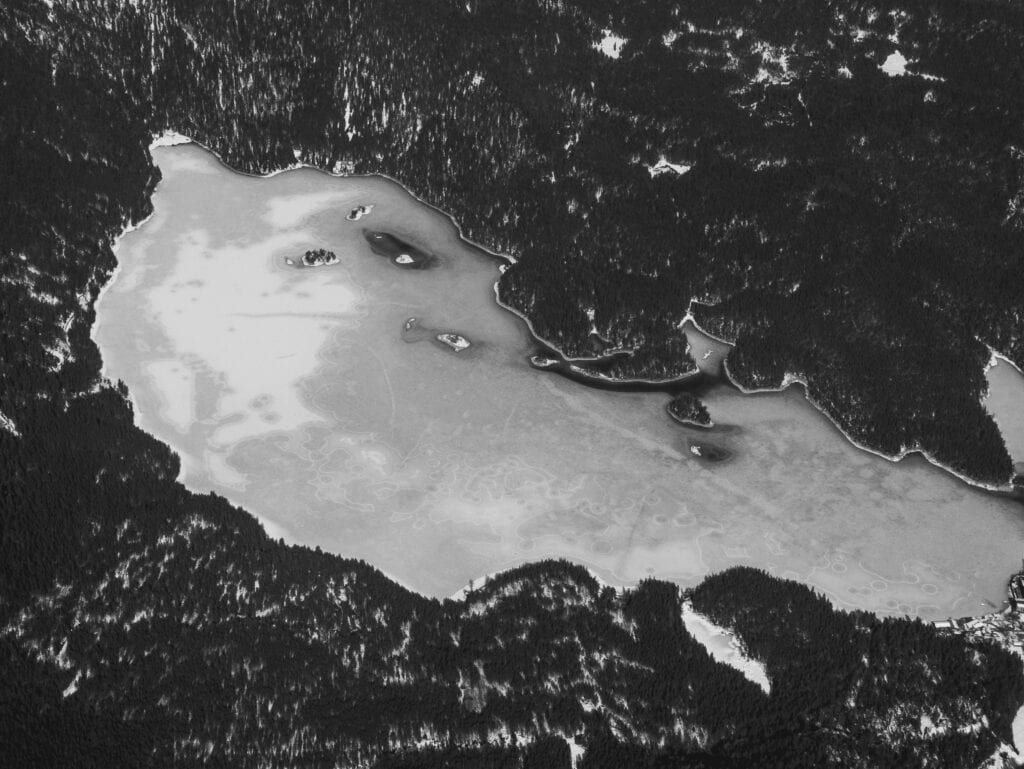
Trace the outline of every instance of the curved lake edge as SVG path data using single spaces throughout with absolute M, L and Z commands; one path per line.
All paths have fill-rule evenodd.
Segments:
M 1024 377 L 1024 368 L 1018 365 L 1010 358 L 997 351 L 989 345 L 985 345 L 991 354 L 991 358 L 989 362 L 986 366 L 986 372 L 999 362 L 1007 363 L 1010 366 L 1020 375 Z
M 227 163 L 215 150 L 188 136 L 171 130 L 167 130 L 155 136 L 149 148 L 191 143 L 212 155 L 220 165 L 232 173 L 251 178 L 270 178 L 289 171 L 309 169 L 333 178 L 379 178 L 395 184 L 421 204 L 445 217 L 452 225 L 459 239 L 471 248 L 497 260 L 506 268 L 518 262 L 514 256 L 495 251 L 467 237 L 455 216 L 422 197 L 400 180 L 383 173 L 366 173 L 358 174 L 338 173 L 313 165 L 301 162 L 264 173 L 256 173 L 239 170 Z M 663 391 L 672 395 L 672 387 L 685 390 L 687 384 L 698 386 L 708 378 L 700 369 L 674 379 L 662 380 L 635 379 L 616 381 L 610 378 L 592 377 L 568 369 L 572 361 L 599 361 L 603 358 L 566 358 L 556 344 L 538 334 L 529 318 L 502 301 L 495 281 L 493 288 L 496 304 L 522 321 L 538 346 L 557 355 L 565 370 L 559 365 L 541 368 L 567 377 L 581 384 L 602 389 L 633 391 Z M 1024 490 L 1009 482 L 1001 487 L 976 481 L 937 461 L 926 450 L 908 449 L 896 455 L 889 455 L 861 444 L 851 436 L 809 395 L 806 382 L 793 375 L 778 388 L 746 389 L 732 378 L 728 370 L 728 357 L 722 363 L 722 379 L 744 395 L 781 392 L 796 382 L 803 385 L 804 399 L 830 422 L 849 443 L 858 449 L 895 463 L 912 454 L 918 454 L 931 464 L 973 488 L 1024 503 Z M 696 298 L 690 298 L 685 315 L 679 324 L 680 329 L 688 320 L 697 331 L 713 340 L 734 347 L 734 343 L 708 333 L 697 323 L 690 310 L 694 303 L 705 304 Z M 140 226 L 143 220 L 124 231 L 118 238 Z
M 424 198 L 400 180 L 385 173 L 336 173 L 321 167 L 301 162 L 263 173 L 243 171 L 231 166 L 215 150 L 192 138 L 176 132 L 166 132 L 155 137 L 149 149 L 180 144 L 193 144 L 213 156 L 221 166 L 232 173 L 249 178 L 266 179 L 294 170 L 311 170 L 333 178 L 348 179 L 375 178 L 384 180 L 398 186 L 420 204 L 440 214 L 450 222 L 459 240 L 474 250 L 498 261 L 500 271 L 518 263 L 517 257 L 496 251 L 468 237 L 454 215 Z M 621 389 L 627 391 L 655 391 L 678 386 L 700 378 L 701 372 L 696 369 L 680 376 L 662 379 L 601 377 L 588 375 L 582 372 L 565 370 L 564 375 L 574 381 L 603 389 Z M 502 301 L 498 292 L 498 283 L 494 282 L 493 287 L 496 305 L 518 318 L 525 324 L 539 351 L 556 356 L 559 362 L 567 367 L 575 363 L 598 363 L 609 361 L 612 356 L 577 357 L 573 358 L 566 357 L 557 344 L 539 334 L 528 316 Z M 141 222 L 123 231 L 120 237 L 141 226 Z M 548 370 L 563 373 L 553 366 Z
M 806 380 L 799 376 L 787 373 L 780 387 L 746 388 L 733 378 L 728 368 L 728 356 L 722 362 L 722 380 L 744 395 L 751 395 L 771 393 L 781 393 L 794 384 L 801 386 L 805 400 L 824 416 L 849 443 L 858 449 L 896 464 L 913 453 L 919 455 L 929 463 L 955 477 L 966 485 L 995 495 L 1024 503 L 1024 488 L 1017 487 L 1011 482 L 1001 486 L 982 483 L 963 475 L 933 458 L 928 452 L 920 449 L 907 449 L 896 455 L 889 455 L 864 445 L 849 435 L 823 407 L 810 395 Z M 680 329 L 688 322 L 701 334 L 719 343 L 734 347 L 734 342 L 706 331 L 688 309 L 686 317 L 679 323 Z M 986 369 L 991 367 L 996 360 L 1008 363 L 1020 374 L 1024 377 L 1024 372 L 1006 357 L 987 346 L 993 358 Z M 690 302 L 690 308 L 694 304 L 707 304 L 695 299 Z
M 803 391 L 804 399 L 823 415 L 848 442 L 858 449 L 896 464 L 909 456 L 917 454 L 933 466 L 955 477 L 966 485 L 994 495 L 1024 503 L 1024 490 L 1010 483 L 1000 486 L 982 483 L 962 474 L 938 461 L 926 451 L 918 448 L 905 449 L 898 454 L 890 455 L 864 445 L 848 434 L 824 408 L 813 399 L 809 392 L 806 380 L 799 376 L 787 373 L 779 387 L 754 388 L 750 389 L 744 387 L 733 378 L 728 369 L 728 360 L 723 361 L 723 373 L 728 382 L 738 391 L 745 395 L 780 393 L 795 385 Z
M 170 449 L 179 462 L 178 474 L 174 481 L 193 493 L 203 495 L 212 493 L 226 500 L 234 507 L 242 510 L 256 519 L 268 537 L 273 540 L 291 538 L 291 534 L 284 526 L 253 511 L 221 490 L 194 488 L 188 484 L 186 463 L 183 458 L 185 453 L 168 439 L 157 435 L 144 427 L 139 420 L 142 413 L 133 390 L 126 387 L 126 398 L 132 411 L 134 427 L 154 440 Z M 119 259 L 116 265 L 100 288 L 93 303 L 94 320 L 90 328 L 90 339 L 100 352 L 100 368 L 99 375 L 102 381 L 110 385 L 114 384 L 108 371 L 108 363 L 102 352 L 97 336 L 101 323 L 100 305 L 106 293 L 115 283 L 123 269 Z M 111 249 L 116 258 L 119 242 L 126 235 L 138 230 L 153 218 L 156 214 L 155 210 L 137 223 L 128 225 L 112 242 Z M 390 575 L 384 575 L 391 579 Z
M 315 168 L 321 173 L 334 178 L 372 179 L 374 177 L 395 183 L 398 187 L 411 196 L 414 200 L 447 217 L 455 228 L 454 232 L 458 234 L 462 242 L 467 244 L 471 249 L 497 258 L 504 261 L 514 263 L 514 259 L 490 252 L 486 248 L 480 247 L 462 236 L 457 224 L 451 215 L 446 214 L 440 209 L 422 201 L 413 194 L 403 185 L 399 182 L 379 174 L 334 174 Z M 730 380 L 718 374 L 709 373 L 705 371 L 698 371 L 687 377 L 687 380 L 697 384 L 700 381 L 707 381 L 713 383 L 732 384 L 734 389 L 739 392 L 744 392 L 743 389 Z M 222 168 L 234 174 L 260 179 L 275 175 L 284 171 L 278 171 L 267 174 L 249 174 L 244 172 L 236 171 L 219 159 L 215 153 L 204 148 L 198 143 L 193 142 L 206 153 L 214 158 L 218 161 Z M 502 573 L 517 568 L 517 566 L 548 558 L 565 558 L 567 557 L 554 554 L 548 555 L 541 553 L 536 556 L 522 561 L 512 561 L 495 573 Z M 129 233 L 140 228 L 154 216 L 155 212 L 151 212 L 148 216 L 136 223 L 128 225 L 122 233 L 114 241 L 112 245 L 115 252 L 118 249 L 120 238 Z M 122 269 L 120 260 L 101 287 L 101 291 L 96 300 L 98 302 L 120 273 Z M 857 607 L 847 604 L 842 598 L 831 594 L 831 591 L 826 591 L 830 598 L 832 603 L 838 608 L 850 609 Z M 269 536 L 275 539 L 279 538 L 281 534 L 271 532 L 268 528 L 268 522 L 261 516 L 254 514 L 254 517 L 263 525 Z M 688 315 L 683 322 L 687 319 L 691 320 L 695 329 L 709 338 L 728 344 L 729 343 L 703 331 L 695 321 Z M 498 305 L 507 310 L 514 316 L 520 319 L 525 323 L 527 328 L 531 328 L 527 320 L 521 316 L 518 312 L 507 307 L 496 301 Z M 666 390 L 664 383 L 659 383 L 651 382 L 648 387 L 641 388 L 645 390 L 655 390 L 662 391 Z M 575 556 L 566 559 L 586 565 L 589 571 L 593 572 L 592 568 L 586 564 L 586 560 Z M 851 439 L 836 425 L 839 432 L 848 438 L 848 442 L 852 444 L 855 448 L 864 449 Z M 105 361 L 101 370 L 101 375 L 108 377 L 110 373 Z M 216 490 L 219 495 L 231 501 L 231 493 L 225 494 L 223 490 Z M 180 471 L 180 477 L 186 473 L 186 465 L 183 461 Z M 893 615 L 893 611 L 879 611 L 879 616 Z M 577 380 L 581 383 L 592 387 L 596 386 L 582 377 L 583 381 Z M 822 410 L 810 398 L 806 398 L 806 388 L 805 390 L 805 399 L 812 403 L 818 411 Z M 99 313 L 97 313 L 93 331 L 100 323 Z M 154 438 L 161 442 L 172 446 L 173 449 L 173 444 L 162 438 Z M 231 503 L 237 506 L 248 510 L 247 505 L 234 502 Z M 613 387 L 601 387 L 599 383 L 596 389 L 624 389 Z M 297 166 L 296 169 L 284 169 L 287 170 L 295 170 L 298 168 L 314 168 L 310 166 Z M 793 579 L 803 582 L 799 577 L 788 577 L 786 578 Z M 622 584 L 633 587 L 634 583 L 627 582 Z M 359 558 L 358 554 L 353 554 L 346 557 L 354 557 Z M 899 460 L 888 457 L 884 457 L 894 462 Z M 933 462 L 931 464 L 935 465 L 940 469 L 945 469 Z M 977 484 L 972 484 L 968 481 L 968 486 L 977 486 Z M 417 589 L 409 588 L 415 592 L 421 592 Z M 138 408 L 135 408 L 136 414 L 140 413 Z M 779 388 L 774 391 L 780 391 L 786 388 Z M 987 489 L 983 488 L 984 491 L 992 491 L 992 489 Z M 145 430 L 151 435 L 154 435 L 151 431 Z M 877 453 L 869 449 L 867 450 L 871 453 Z M 400 584 L 404 584 L 402 581 L 396 580 Z M 956 475 L 956 474 L 949 470 L 950 474 Z M 132 399 L 133 407 L 135 404 L 134 399 Z M 915 453 L 913 452 L 906 452 L 903 456 L 907 453 Z M 830 417 L 830 421 L 835 423 Z M 821 590 L 820 586 L 816 589 Z M 285 536 L 286 539 L 291 537 Z M 752 391 L 756 393 L 760 391 Z
M 744 395 L 749 395 L 784 392 L 793 384 L 801 386 L 805 400 L 824 416 L 849 443 L 858 449 L 895 463 L 913 454 L 919 455 L 932 465 L 952 475 L 967 485 L 995 495 L 1024 503 L 1024 488 L 1017 487 L 1011 482 L 1001 486 L 982 483 L 963 475 L 933 458 L 928 452 L 920 449 L 907 449 L 896 455 L 889 455 L 862 444 L 847 433 L 836 421 L 809 393 L 807 382 L 801 377 L 787 373 L 780 387 L 746 388 L 734 379 L 728 368 L 728 356 L 722 361 L 722 380 Z M 688 322 L 701 334 L 719 343 L 734 347 L 735 343 L 705 330 L 688 309 L 686 317 L 679 323 L 680 329 Z M 1024 372 L 1009 359 L 987 346 L 992 356 L 986 371 L 998 361 L 1007 363 L 1024 377 Z M 689 305 L 698 304 L 706 304 L 695 299 Z
M 548 559 L 541 558 L 536 561 L 512 563 L 472 578 L 466 585 L 449 595 L 433 598 L 440 603 L 453 602 L 468 605 L 472 600 L 475 592 L 485 586 L 488 580 L 499 578 L 532 563 L 541 562 Z M 572 559 L 570 562 L 586 571 L 601 589 L 610 588 L 620 596 L 637 589 L 639 584 L 628 584 L 610 581 L 600 575 L 594 566 L 584 560 Z M 836 596 L 815 586 L 808 585 L 802 581 L 786 578 L 806 586 L 811 590 L 827 597 L 834 611 L 854 613 L 862 610 L 838 600 Z M 989 609 L 966 614 L 958 619 L 980 619 L 1004 614 L 1011 605 L 1008 597 L 1004 597 L 1002 604 Z M 371 564 L 372 568 L 397 585 L 410 592 L 418 594 L 422 593 L 402 580 L 377 566 Z M 698 585 L 716 574 L 712 572 L 704 576 L 696 585 L 689 587 L 678 585 L 680 602 L 684 605 L 691 601 L 689 596 Z M 938 629 L 949 628 L 950 618 L 921 621 Z M 870 612 L 880 617 L 896 617 L 913 615 L 901 615 L 896 612 Z M 1007 577 L 1007 589 L 1011 580 L 1017 574 L 1012 574 Z M 734 629 L 723 626 L 725 630 L 735 634 Z M 552 560 L 570 560 L 562 558 Z

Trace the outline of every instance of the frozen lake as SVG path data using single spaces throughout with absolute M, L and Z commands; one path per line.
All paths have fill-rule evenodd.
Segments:
M 667 417 L 665 393 L 609 393 L 530 367 L 533 346 L 522 321 L 494 303 L 499 261 L 464 244 L 449 218 L 419 203 L 396 184 L 381 178 L 336 178 L 305 168 L 261 179 L 233 173 L 201 148 L 188 144 L 154 151 L 164 178 L 154 196 L 155 216 L 118 242 L 119 272 L 100 301 L 95 335 L 110 379 L 123 379 L 132 390 L 139 424 L 181 453 L 186 485 L 200 492 L 214 490 L 260 516 L 272 535 L 368 561 L 411 587 L 436 596 L 450 595 L 473 578 L 529 560 L 559 555 L 587 565 L 606 581 L 627 585 L 650 575 L 693 585 L 709 572 L 748 563 L 817 586 L 839 605 L 932 618 L 978 613 L 1003 602 L 1005 582 L 1024 554 L 1024 506 L 971 488 L 916 456 L 895 464 L 854 448 L 796 390 L 747 396 L 720 385 L 703 395 L 716 426 L 711 432 L 685 428 Z M 364 230 L 384 230 L 438 257 L 432 269 L 407 269 L 371 251 Z M 286 263 L 317 247 L 335 252 L 340 263 L 307 269 Z M 732 458 L 712 464 L 691 452 L 693 443 L 723 448 Z M 446 332 L 463 336 L 472 346 L 458 353 L 435 337 Z M 358 204 L 374 208 L 356 223 L 345 217 Z

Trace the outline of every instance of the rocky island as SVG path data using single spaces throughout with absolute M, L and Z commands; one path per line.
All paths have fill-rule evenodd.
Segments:
M 321 248 L 306 251 L 301 258 L 301 265 L 308 267 L 314 267 L 332 265 L 340 262 L 337 256 L 334 252 Z M 287 264 L 295 264 L 294 260 L 287 259 Z
M 672 418 L 684 425 L 705 428 L 709 428 L 713 426 L 708 410 L 702 401 L 691 393 L 683 392 L 674 397 L 667 406 L 667 411 Z
M 453 351 L 457 353 L 464 351 L 472 345 L 465 337 L 458 334 L 447 332 L 439 334 L 435 337 L 437 341 L 445 345 Z
M 364 216 L 369 214 L 373 210 L 373 205 L 366 206 L 362 205 L 358 205 L 350 211 L 346 218 L 350 221 L 358 221 Z

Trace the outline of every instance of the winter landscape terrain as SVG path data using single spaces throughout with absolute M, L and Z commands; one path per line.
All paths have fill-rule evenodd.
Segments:
M 9 0 L 0 12 L 0 758 L 18 767 L 673 767 L 1014 767 L 1024 748 L 1021 600 L 1021 367 L 1024 363 L 1023 10 L 1007 0 L 847 3 L 390 0 L 386 3 Z M 180 134 L 198 146 L 155 147 Z

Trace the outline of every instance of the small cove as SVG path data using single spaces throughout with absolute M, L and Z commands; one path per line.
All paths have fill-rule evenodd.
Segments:
M 484 573 L 545 557 L 564 557 L 586 564 L 609 583 L 630 584 L 649 575 L 693 585 L 709 572 L 745 563 L 812 584 L 842 606 L 934 618 L 983 612 L 1002 601 L 1006 576 L 1018 566 L 1024 538 L 1020 504 L 966 486 L 917 456 L 891 463 L 852 447 L 797 389 L 745 396 L 728 386 L 714 384 L 701 393 L 716 426 L 710 433 L 677 425 L 664 412 L 669 396 L 660 392 L 616 392 L 590 388 L 529 365 L 535 346 L 523 322 L 493 301 L 499 261 L 462 242 L 452 222 L 385 178 L 337 178 L 304 168 L 263 179 L 233 173 L 200 147 L 186 145 L 154 151 L 165 178 L 154 195 L 154 217 L 118 242 L 119 273 L 100 301 L 95 333 L 109 378 L 125 380 L 133 393 L 139 424 L 181 453 L 186 486 L 223 494 L 273 525 L 275 536 L 368 561 L 422 592 L 444 597 Z M 438 258 L 432 269 L 404 270 L 371 251 L 365 229 L 389 232 Z M 337 265 L 297 269 L 285 261 L 314 248 L 328 248 L 340 257 Z M 690 337 L 698 363 L 718 367 L 721 349 L 695 335 Z M 725 461 L 709 462 L 691 452 L 693 442 L 715 444 L 728 454 Z M 444 332 L 470 341 L 460 353 L 431 341 Z M 374 206 L 358 224 L 345 217 L 357 205 Z

